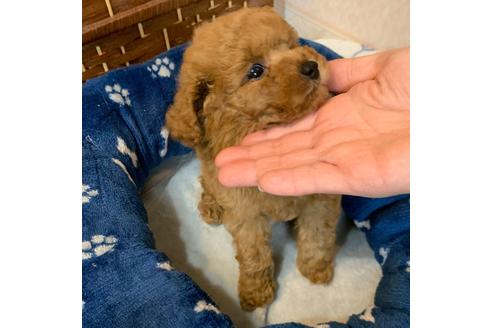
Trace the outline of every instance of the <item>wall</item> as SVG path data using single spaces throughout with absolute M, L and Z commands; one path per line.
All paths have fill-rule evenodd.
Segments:
M 410 7 L 409 0 L 275 0 L 274 5 L 277 12 L 295 27 L 301 36 L 312 39 L 321 38 L 329 38 L 348 39 L 374 47 L 382 50 L 410 45 L 410 22 Z

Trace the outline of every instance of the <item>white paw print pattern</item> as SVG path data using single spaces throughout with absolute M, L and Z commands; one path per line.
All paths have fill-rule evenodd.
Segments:
M 372 313 L 372 310 L 376 307 L 373 305 L 365 310 L 360 316 L 359 314 L 359 319 L 370 322 L 375 323 L 375 321 L 374 317 Z
M 220 311 L 213 305 L 209 303 L 208 303 L 204 300 L 199 300 L 194 308 L 194 311 L 198 313 L 204 311 L 212 311 L 218 314 L 220 314 Z
M 110 236 L 98 235 L 93 235 L 90 241 L 82 241 L 82 259 L 85 260 L 91 259 L 93 257 L 98 257 L 114 250 L 118 240 L 115 236 L 111 235 Z
M 134 167 L 138 167 L 138 160 L 137 156 L 135 152 L 129 149 L 125 142 L 122 138 L 118 136 L 117 139 L 117 150 L 124 155 L 128 155 L 130 158 Z
M 389 248 L 385 248 L 381 247 L 379 250 L 379 254 L 382 258 L 381 266 L 382 265 L 384 265 L 386 261 L 390 250 Z
M 316 328 L 330 328 L 330 325 L 326 323 L 318 323 L 316 326 Z
M 160 157 L 162 158 L 166 155 L 168 146 L 168 142 L 169 132 L 166 127 L 163 127 L 160 132 L 160 134 L 164 141 L 164 145 L 162 149 L 159 152 Z
M 118 84 L 114 84 L 113 86 L 109 85 L 105 85 L 105 90 L 112 101 L 121 105 L 125 105 L 131 106 L 131 101 L 129 97 L 129 92 L 128 90 L 123 88 Z
M 169 271 L 173 270 L 173 268 L 170 263 L 169 261 L 164 261 L 166 262 L 158 262 L 157 264 L 157 268 L 164 270 Z
M 365 228 L 368 230 L 372 229 L 371 228 L 370 220 L 360 221 L 354 220 L 356 227 L 360 229 Z
M 92 198 L 95 197 L 99 194 L 98 190 L 92 189 L 91 188 L 89 185 L 82 184 L 82 203 L 89 203 Z
M 158 76 L 162 78 L 165 77 L 170 77 L 172 72 L 175 68 L 175 64 L 167 57 L 162 57 L 164 58 L 156 58 L 154 62 L 149 66 L 147 68 L 148 71 L 151 72 L 152 77 L 155 78 Z
M 126 175 L 131 182 L 135 185 L 136 185 L 130 174 L 127 169 L 125 165 L 119 160 L 115 158 L 112 158 L 113 163 L 115 163 L 118 167 L 122 168 L 121 169 Z

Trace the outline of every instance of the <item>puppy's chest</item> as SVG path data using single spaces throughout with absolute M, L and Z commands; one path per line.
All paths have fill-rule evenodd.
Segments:
M 269 196 L 268 199 L 265 199 L 264 202 L 259 202 L 260 206 L 259 209 L 264 215 L 268 216 L 271 220 L 276 221 L 288 221 L 293 219 L 299 216 L 301 207 L 300 205 L 300 201 L 293 198 L 285 199 L 280 199 L 276 201 L 272 201 Z
M 241 199 L 237 198 L 238 203 L 241 203 L 240 208 L 249 209 L 253 212 L 255 212 L 260 215 L 263 215 L 274 221 L 288 221 L 298 217 L 302 209 L 305 205 L 305 200 L 301 197 L 281 197 L 267 194 L 257 191 L 256 188 L 251 188 L 248 193 L 239 193 Z
M 241 212 L 245 212 L 249 216 L 264 215 L 274 221 L 287 221 L 298 217 L 303 208 L 306 206 L 306 197 L 281 197 L 261 192 L 256 188 L 227 188 L 221 185 L 217 178 L 217 171 L 213 162 L 206 160 L 202 160 L 202 171 L 201 182 L 205 189 L 212 194 L 219 205 L 226 210 L 234 213 Z

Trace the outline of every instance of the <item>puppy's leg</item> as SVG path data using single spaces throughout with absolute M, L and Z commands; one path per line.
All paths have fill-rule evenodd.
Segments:
M 230 213 L 226 212 L 224 224 L 233 237 L 236 247 L 236 258 L 239 264 L 239 278 L 238 287 L 240 303 L 243 310 L 247 311 L 251 311 L 259 307 L 272 303 L 276 286 L 273 279 L 274 265 L 269 240 L 271 236 L 271 226 L 267 218 L 262 216 L 238 217 L 238 213 L 243 213 L 245 212 L 235 211 Z
M 209 191 L 207 187 L 204 182 L 204 179 L 201 179 L 201 182 L 203 190 L 200 201 L 198 207 L 200 213 L 202 218 L 206 223 L 211 224 L 221 224 L 222 220 L 223 208 L 217 202 L 215 198 Z
M 313 283 L 327 283 L 332 279 L 333 273 L 333 264 L 336 253 L 335 240 L 336 242 L 336 225 L 340 212 L 339 202 L 327 203 L 316 200 L 308 203 L 299 216 L 296 223 L 296 235 L 298 252 L 297 257 L 297 266 L 300 272 Z

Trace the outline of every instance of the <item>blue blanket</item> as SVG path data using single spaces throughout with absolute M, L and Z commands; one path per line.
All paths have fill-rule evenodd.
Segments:
M 177 78 L 185 46 L 179 46 L 145 63 L 113 71 L 83 84 L 83 123 L 82 142 L 83 164 L 82 199 L 83 223 L 82 235 L 83 305 L 83 326 L 87 328 L 99 327 L 233 327 L 231 320 L 185 273 L 175 270 L 166 255 L 155 250 L 152 234 L 147 225 L 147 217 L 139 193 L 151 169 L 174 156 L 184 154 L 191 151 L 168 137 L 168 132 L 163 127 L 166 110 L 173 101 Z M 321 326 L 333 328 L 360 327 L 409 327 L 409 195 L 380 199 L 344 197 L 343 206 L 348 216 L 366 233 L 367 239 L 383 270 L 383 277 L 378 287 L 373 307 L 359 314 L 354 314 L 346 324 L 331 322 Z M 337 54 L 318 44 L 301 39 L 301 43 L 310 45 L 329 59 L 339 58 Z M 269 327 L 307 327 L 294 322 Z

